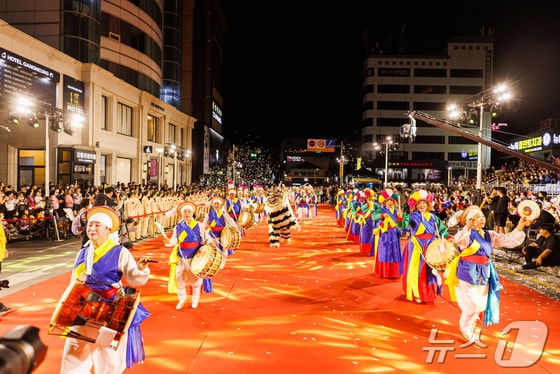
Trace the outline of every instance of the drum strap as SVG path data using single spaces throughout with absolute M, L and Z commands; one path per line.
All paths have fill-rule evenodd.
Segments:
M 223 230 L 224 226 L 212 226 L 211 229 L 214 233 L 215 232 L 217 231 L 218 232 L 222 230 Z

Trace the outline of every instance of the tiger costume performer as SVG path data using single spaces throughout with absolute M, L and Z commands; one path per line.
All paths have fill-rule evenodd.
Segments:
M 265 208 L 269 230 L 269 242 L 271 248 L 280 248 L 280 238 L 284 239 L 285 243 L 289 244 L 291 240 L 291 230 L 292 228 L 300 230 L 301 228 L 293 211 L 287 194 L 280 189 L 272 188 L 267 194 L 265 202 Z

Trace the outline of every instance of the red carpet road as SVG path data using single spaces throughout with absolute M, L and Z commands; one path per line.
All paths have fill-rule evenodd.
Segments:
M 191 374 L 272 373 L 385 373 L 409 371 L 419 373 L 465 373 L 490 372 L 557 373 L 560 360 L 560 325 L 558 321 L 559 302 L 503 277 L 500 324 L 482 327 L 482 345 L 465 345 L 456 325 L 460 312 L 456 304 L 449 301 L 447 289 L 435 304 L 417 304 L 404 299 L 400 281 L 380 279 L 372 275 L 372 258 L 360 254 L 358 246 L 346 241 L 344 231 L 336 226 L 333 208 L 321 204 L 318 217 L 301 223 L 302 229 L 293 233 L 292 242 L 273 249 L 268 246 L 267 225 L 263 222 L 248 229 L 239 249 L 227 260 L 226 267 L 213 277 L 213 292 L 203 294 L 198 309 L 185 308 L 179 311 L 175 310 L 176 296 L 167 293 L 168 259 L 169 249 L 163 246 L 161 238 L 156 238 L 134 247 L 134 254 L 162 262 L 151 264 L 152 276 L 147 285 L 141 289 L 141 301 L 152 315 L 142 324 L 147 359 L 126 372 L 132 373 L 187 373 Z M 47 357 L 32 373 L 58 373 L 64 338 L 47 334 L 51 316 L 69 280 L 68 273 L 3 297 L 3 302 L 16 309 L 0 320 L 1 335 L 20 324 L 39 327 L 41 340 L 48 346 Z

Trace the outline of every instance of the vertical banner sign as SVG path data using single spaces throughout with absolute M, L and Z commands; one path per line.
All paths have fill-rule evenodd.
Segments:
M 69 121 L 70 124 L 73 113 L 81 116 L 85 116 L 85 111 L 84 107 L 85 103 L 84 92 L 84 83 L 68 76 L 64 74 L 63 79 L 63 97 L 64 113 L 65 121 Z
M 158 178 L 159 170 L 159 160 L 157 159 L 150 159 L 149 162 L 149 180 L 155 180 Z

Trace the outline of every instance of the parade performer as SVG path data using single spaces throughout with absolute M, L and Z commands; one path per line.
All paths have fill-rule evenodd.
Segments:
M 150 271 L 146 257 L 136 261 L 128 249 L 110 240 L 109 234 L 116 231 L 120 226 L 120 219 L 118 214 L 109 207 L 100 206 L 91 208 L 87 213 L 88 221 L 86 229 L 89 240 L 79 252 L 76 259 L 71 276 L 71 285 L 81 280 L 104 299 L 113 300 L 123 285 L 121 281 L 122 276 L 128 286 L 137 287 L 145 285 L 149 279 Z M 140 302 L 134 315 L 131 325 L 121 338 L 127 344 L 119 344 L 116 350 L 73 337 L 66 337 L 62 358 L 61 373 L 74 373 L 79 374 L 92 372 L 110 374 L 123 372 L 127 367 L 131 368 L 133 364 L 144 360 L 145 356 L 140 325 L 149 315 Z M 70 328 L 74 334 L 79 335 L 89 327 L 75 325 Z
M 237 196 L 236 190 L 232 188 L 227 191 L 227 199 L 225 204 L 226 210 L 229 216 L 237 222 L 240 214 L 243 208 L 240 200 Z
M 363 198 L 361 203 L 362 221 L 359 237 L 359 243 L 360 253 L 370 256 L 373 256 L 373 233 L 375 221 L 372 218 L 372 214 L 376 209 L 376 199 L 375 192 L 370 189 L 365 189 L 362 193 Z
M 347 204 L 346 196 L 343 190 L 341 188 L 337 193 L 335 201 L 335 209 L 336 207 L 335 216 L 336 222 L 338 227 L 344 227 L 345 225 L 344 214 Z
M 416 190 L 411 193 L 408 202 L 411 212 L 410 214 L 404 215 L 401 227 L 406 231 L 410 233 L 410 238 L 407 245 L 403 250 L 401 265 L 399 271 L 402 276 L 403 290 L 406 296 L 407 300 L 413 300 L 418 303 L 429 302 L 434 302 L 437 295 L 441 294 L 441 279 L 437 271 L 432 269 L 425 261 L 426 250 L 431 242 L 440 238 L 451 241 L 454 240 L 448 232 L 446 227 L 438 216 L 432 213 L 433 209 L 432 202 L 428 200 L 430 195 L 424 190 Z
M 361 204 L 359 201 L 358 191 L 356 190 L 351 200 L 349 200 L 348 205 L 347 217 L 348 221 L 347 228 L 347 235 L 346 240 L 347 240 L 355 244 L 359 244 L 359 239 L 361 224 Z
M 384 278 L 396 278 L 400 277 L 399 268 L 401 261 L 400 230 L 399 225 L 403 219 L 403 213 L 398 206 L 398 194 L 391 189 L 386 189 L 379 195 L 378 200 L 380 206 L 372 215 L 372 220 L 377 222 L 376 226 L 373 230 L 373 245 L 372 247 L 374 259 L 374 275 Z
M 203 283 L 203 279 L 198 277 L 191 271 L 191 266 L 192 260 L 199 248 L 207 242 L 205 231 L 201 223 L 194 219 L 194 214 L 196 210 L 195 204 L 188 202 L 183 202 L 177 208 L 177 212 L 181 219 L 174 228 L 171 238 L 164 235 L 162 237 L 166 246 L 172 246 L 173 248 L 169 258 L 170 270 L 168 285 L 168 293 L 177 293 L 178 301 L 176 308 L 178 310 L 182 309 L 186 303 L 188 294 L 186 286 L 190 286 L 189 290 L 192 295 L 191 306 L 193 309 L 198 307 Z M 205 284 L 205 292 L 211 292 L 211 283 L 212 279 L 204 279 L 209 284 Z
M 484 313 L 484 326 L 499 322 L 499 313 L 500 291 L 503 288 L 499 281 L 495 266 L 491 259 L 491 255 L 493 247 L 514 248 L 522 244 L 526 236 L 524 228 L 530 226 L 531 222 L 522 217 L 514 230 L 506 234 L 484 229 L 486 222 L 485 215 L 478 206 L 474 205 L 464 210 L 460 222 L 465 226 L 457 232 L 454 237 L 455 242 L 461 251 L 448 265 L 444 274 L 446 283 L 449 287 L 451 300 L 457 302 L 461 310 L 461 315 L 459 321 L 459 328 L 464 338 L 468 341 L 476 341 L 480 339 L 480 331 L 476 331 L 476 322 L 479 318 L 480 313 Z
M 234 248 L 224 250 L 224 249 L 220 240 L 223 230 L 227 227 L 232 227 L 239 232 L 241 236 L 241 230 L 235 221 L 226 213 L 224 207 L 225 201 L 222 197 L 216 196 L 211 199 L 211 206 L 203 221 L 203 227 L 207 227 L 207 234 L 224 253 L 225 257 L 234 254 Z

